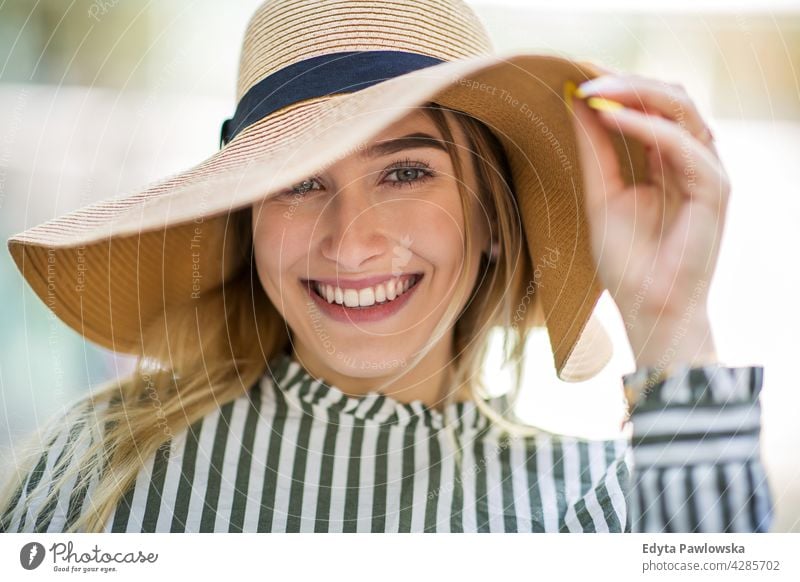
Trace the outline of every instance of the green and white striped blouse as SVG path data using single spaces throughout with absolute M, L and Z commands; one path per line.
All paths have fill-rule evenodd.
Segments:
M 645 393 L 631 412 L 632 436 L 610 440 L 589 440 L 546 433 L 529 437 L 511 437 L 495 425 L 470 401 L 454 403 L 442 413 L 417 402 L 402 403 L 383 395 L 350 396 L 320 380 L 314 379 L 293 358 L 284 354 L 246 395 L 225 404 L 176 436 L 145 462 L 134 485 L 124 496 L 104 527 L 109 532 L 631 532 L 648 531 L 767 532 L 773 516 L 771 498 L 759 453 L 761 367 L 708 366 L 677 374 Z M 0 518 L 0 532 L 62 532 L 91 505 L 94 480 L 84 487 L 65 487 L 54 504 L 45 505 L 28 495 L 41 480 L 47 483 L 68 459 L 58 459 L 67 439 L 92 441 L 78 425 L 55 431 L 49 447 Z M 444 415 L 454 423 L 457 447 L 443 429 Z M 488 402 L 500 412 L 509 404 L 504 396 Z M 644 370 L 622 377 L 626 384 L 642 377 Z

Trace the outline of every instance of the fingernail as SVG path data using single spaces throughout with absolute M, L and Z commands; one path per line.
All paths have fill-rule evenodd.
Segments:
M 564 83 L 563 90 L 564 99 L 567 106 L 568 111 L 572 112 L 573 106 L 573 96 L 576 90 L 576 85 L 573 81 L 569 80 Z
M 620 83 L 614 76 L 608 75 L 604 75 L 581 83 L 576 89 L 575 96 L 579 98 L 585 98 L 592 94 L 600 92 L 620 88 Z
M 600 97 L 589 97 L 586 101 L 587 106 L 599 111 L 616 111 L 624 108 L 624 105 L 618 102 L 608 99 Z

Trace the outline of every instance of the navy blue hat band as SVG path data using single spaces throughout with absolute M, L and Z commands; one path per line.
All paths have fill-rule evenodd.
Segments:
M 300 101 L 334 94 L 354 92 L 398 76 L 417 70 L 445 62 L 437 58 L 410 52 L 386 50 L 376 51 L 355 51 L 332 53 L 309 58 L 290 65 L 264 78 L 248 90 L 239 102 L 233 117 L 224 121 L 221 128 L 220 147 L 224 146 L 240 132 L 257 121 L 284 107 Z

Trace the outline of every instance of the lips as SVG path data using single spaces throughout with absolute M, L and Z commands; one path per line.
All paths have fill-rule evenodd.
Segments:
M 416 282 L 393 300 L 386 300 L 366 306 L 359 306 L 360 298 L 352 308 L 334 301 L 330 302 L 324 298 L 314 289 L 315 285 L 310 281 L 299 281 L 313 303 L 319 308 L 319 312 L 325 315 L 334 321 L 347 325 L 377 322 L 389 318 L 401 311 L 417 292 L 425 275 L 421 274 L 416 277 Z M 353 303 L 351 293 L 349 303 Z
M 422 279 L 423 274 L 413 274 L 396 277 L 382 278 L 381 282 L 371 286 L 349 284 L 345 282 L 341 287 L 312 280 L 307 283 L 308 290 L 328 303 L 343 306 L 349 309 L 365 309 L 373 306 L 393 302 L 409 291 Z

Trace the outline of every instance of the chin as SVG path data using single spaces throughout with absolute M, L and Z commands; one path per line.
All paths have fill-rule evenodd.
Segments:
M 332 368 L 336 369 L 340 374 L 356 377 L 378 377 L 401 372 L 406 369 L 409 364 L 410 357 L 404 353 L 392 352 L 385 354 L 378 354 L 372 349 L 361 355 L 358 350 L 350 351 L 337 351 L 333 354 L 326 354 L 326 358 Z

